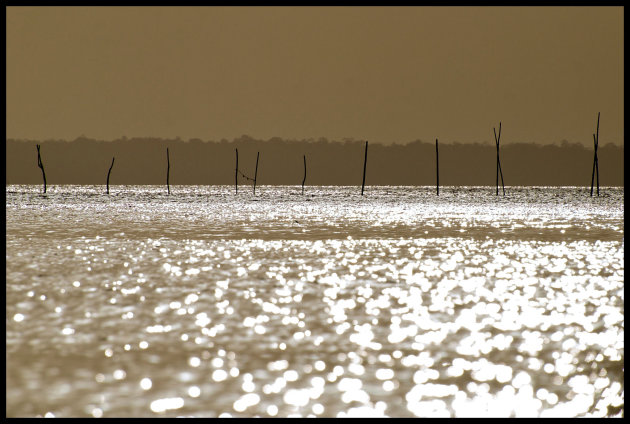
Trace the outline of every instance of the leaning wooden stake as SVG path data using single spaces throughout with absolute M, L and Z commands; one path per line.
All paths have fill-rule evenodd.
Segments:
M 107 175 L 107 194 L 109 194 L 109 181 L 112 168 L 113 168 L 115 157 L 113 157 L 112 160 L 112 162 Z
M 170 196 L 170 185 L 169 181 L 170 171 L 170 161 L 169 154 L 169 150 L 167 147 L 167 185 L 168 193 Z
M 439 197 L 439 159 L 438 144 L 438 140 L 436 137 L 436 186 L 437 194 Z
M 368 145 L 368 141 L 366 141 L 365 148 L 364 169 L 363 167 L 363 178 L 361 194 L 362 196 L 364 193 L 365 180 L 366 172 L 367 155 Z
M 599 180 L 598 159 L 597 155 L 598 145 L 598 138 L 599 128 L 600 112 L 598 112 L 597 129 L 597 134 L 593 134 L 594 142 L 594 157 L 592 177 L 590 195 L 593 196 L 593 188 L 595 177 L 596 172 L 597 174 L 597 194 L 599 197 Z
M 304 154 L 304 177 L 302 183 L 302 196 L 304 193 L 304 186 L 306 178 L 306 158 Z
M 235 178 L 235 192 L 237 195 L 238 189 L 238 149 L 235 149 L 236 155 L 236 159 Z
M 496 183 L 496 194 L 498 197 L 498 182 L 499 174 L 500 172 L 503 192 L 503 196 L 505 196 L 505 191 L 503 177 L 500 163 L 499 152 L 500 143 L 501 127 L 501 123 L 500 121 L 500 125 L 498 137 L 497 136 L 496 130 L 497 129 L 493 128 L 495 138 L 495 142 L 497 150 L 497 160 Z
M 46 193 L 46 178 L 44 169 L 43 164 L 41 160 L 40 151 L 40 147 L 42 147 L 38 144 L 35 146 L 37 147 L 38 159 L 38 167 L 41 169 L 43 177 L 44 187 L 43 193 Z
M 255 174 L 253 184 L 253 193 L 255 196 L 255 192 L 257 177 L 257 171 L 259 159 L 259 152 L 257 152 L 257 157 L 255 169 Z

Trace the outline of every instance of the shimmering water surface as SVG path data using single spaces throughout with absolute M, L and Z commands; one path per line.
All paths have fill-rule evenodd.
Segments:
M 101 417 L 218 416 L 611 416 L 622 415 L 624 399 L 624 253 L 623 188 L 602 187 L 600 197 L 590 197 L 587 188 L 508 187 L 506 197 L 495 197 L 494 187 L 444 187 L 437 198 L 432 187 L 368 187 L 363 197 L 359 187 L 305 187 L 257 187 L 255 197 L 250 186 L 240 186 L 238 195 L 228 186 L 171 186 L 171 196 L 160 186 L 112 186 L 109 197 L 102 186 L 50 186 L 44 196 L 40 186 L 10 185 L 6 186 L 6 388 L 7 416 Z

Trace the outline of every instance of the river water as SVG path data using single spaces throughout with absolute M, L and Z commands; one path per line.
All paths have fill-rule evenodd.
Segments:
M 495 187 L 442 187 L 438 197 L 433 187 L 368 187 L 362 197 L 360 187 L 311 187 L 281 186 L 240 187 L 237 196 L 230 186 L 172 186 L 170 196 L 162 186 L 111 186 L 107 196 L 104 186 L 49 186 L 46 195 L 38 185 L 6 185 L 6 413 L 8 417 L 251 417 L 310 417 L 385 416 L 398 417 L 621 416 L 624 403 L 624 188 L 603 187 L 599 197 L 591 197 L 585 187 L 506 187 L 506 196 L 495 196 Z

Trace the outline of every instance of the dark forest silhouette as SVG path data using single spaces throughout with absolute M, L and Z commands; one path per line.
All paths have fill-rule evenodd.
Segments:
M 171 184 L 226 185 L 234 184 L 234 152 L 237 147 L 247 159 L 261 152 L 265 156 L 257 172 L 258 185 L 299 185 L 304 179 L 304 155 L 309 156 L 309 185 L 358 185 L 364 163 L 365 140 L 329 141 L 325 139 L 313 140 L 285 140 L 278 138 L 258 140 L 245 135 L 232 141 L 208 142 L 197 139 L 186 141 L 178 139 L 140 138 L 101 141 L 81 137 L 73 141 L 55 140 L 6 140 L 6 184 L 41 184 L 41 175 L 33 157 L 37 143 L 45 149 L 48 184 L 104 184 L 102 170 L 109 166 L 111 157 L 116 156 L 116 172 L 112 174 L 110 184 L 149 184 L 158 185 L 164 183 L 164 150 L 168 147 L 173 168 L 170 177 Z M 504 168 L 510 170 L 509 184 L 515 186 L 589 186 L 594 151 L 580 144 L 542 145 L 531 143 L 512 143 L 508 140 L 501 144 L 501 161 Z M 422 185 L 431 186 L 436 183 L 436 145 L 418 140 L 407 144 L 370 144 L 370 162 L 369 185 Z M 476 143 L 472 144 L 440 143 L 439 184 L 443 186 L 491 186 L 495 183 L 496 145 Z M 598 146 L 597 156 L 602 186 L 623 186 L 623 147 L 612 144 Z

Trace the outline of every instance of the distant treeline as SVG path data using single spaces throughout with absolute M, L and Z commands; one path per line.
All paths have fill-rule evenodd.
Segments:
M 329 141 L 325 139 L 313 140 L 285 140 L 278 138 L 262 140 L 244 136 L 232 141 L 213 141 L 148 138 L 124 138 L 111 141 L 95 140 L 81 137 L 73 141 L 55 140 L 41 141 L 8 139 L 6 146 L 6 184 L 41 184 L 42 176 L 37 166 L 37 144 L 41 144 L 41 154 L 49 184 L 105 184 L 112 157 L 116 157 L 109 184 L 166 184 L 166 147 L 170 152 L 170 185 L 201 185 L 234 184 L 235 148 L 239 149 L 239 169 L 246 175 L 253 176 L 257 152 L 261 152 L 258 173 L 258 185 L 300 185 L 303 179 L 305 154 L 308 167 L 307 185 L 361 185 L 364 155 L 364 140 Z M 501 164 L 506 186 L 590 186 L 594 152 L 580 144 L 542 145 L 531 143 L 512 143 L 507 139 L 501 142 Z M 366 185 L 435 185 L 435 139 L 424 142 L 419 140 L 406 144 L 384 145 L 370 142 L 367 163 Z M 496 148 L 494 144 L 471 144 L 447 143 L 439 140 L 440 186 L 479 185 L 495 186 L 496 168 Z M 607 143 L 598 147 L 598 161 L 601 186 L 623 186 L 623 147 Z M 245 179 L 238 184 L 251 184 Z

